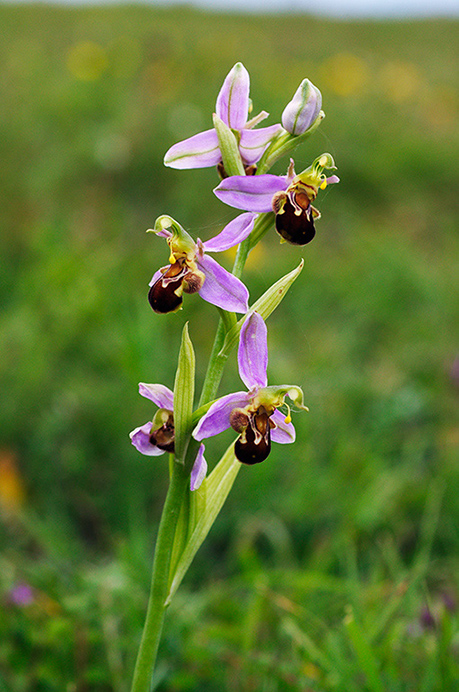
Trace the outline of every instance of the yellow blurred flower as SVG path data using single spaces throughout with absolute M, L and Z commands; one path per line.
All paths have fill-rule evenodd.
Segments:
M 321 672 L 320 670 L 314 663 L 310 662 L 306 662 L 303 667 L 303 671 L 306 676 L 310 679 L 313 680 L 319 680 L 321 677 Z
M 82 81 L 93 81 L 99 79 L 106 70 L 109 62 L 106 52 L 103 47 L 96 43 L 91 41 L 84 41 L 76 44 L 70 48 L 67 58 L 67 66 L 71 74 L 76 78 Z
M 25 498 L 25 491 L 21 476 L 17 467 L 16 459 L 13 453 L 7 450 L 0 452 L 0 510 L 8 516 L 17 514 L 24 502 Z
M 362 91 L 369 79 L 369 69 L 365 61 L 353 54 L 348 52 L 343 52 L 334 55 L 327 59 L 321 66 L 320 71 L 323 80 L 328 86 L 333 91 L 340 96 L 347 97 L 353 95 Z

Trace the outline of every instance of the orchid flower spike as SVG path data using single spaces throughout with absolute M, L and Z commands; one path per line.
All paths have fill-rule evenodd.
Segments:
M 227 76 L 217 98 L 216 107 L 216 116 L 235 133 L 241 157 L 246 169 L 252 167 L 260 158 L 271 141 L 283 128 L 280 124 L 254 130 L 255 126 L 270 115 L 263 110 L 258 116 L 248 120 L 248 115 L 251 108 L 251 103 L 249 98 L 250 78 L 246 68 L 240 63 L 236 63 Z M 164 158 L 164 165 L 177 169 L 187 169 L 219 166 L 221 176 L 226 177 L 222 165 L 222 156 L 216 129 L 212 128 L 173 145 L 167 152 Z
M 325 189 L 327 185 L 339 182 L 339 178 L 335 174 L 327 178 L 323 169 L 336 169 L 332 156 L 325 152 L 300 174 L 296 175 L 294 169 L 294 162 L 291 158 L 286 177 L 267 174 L 255 176 L 233 176 L 225 179 L 213 191 L 220 200 L 233 207 L 254 212 L 265 212 L 274 211 L 276 218 L 276 230 L 284 241 L 297 245 L 304 245 L 310 242 L 315 236 L 314 220 L 320 218 L 320 213 L 312 204 L 320 189 Z
M 248 309 L 248 290 L 242 282 L 222 267 L 206 253 L 224 251 L 236 245 L 246 238 L 252 231 L 256 215 L 252 213 L 244 213 L 235 218 L 215 237 L 205 242 L 194 241 L 178 222 L 166 215 L 161 216 L 156 220 L 154 228 L 149 230 L 166 239 L 170 249 L 169 264 L 156 272 L 151 280 L 148 298 L 151 306 L 155 312 L 163 314 L 176 311 L 181 308 L 184 293 L 198 293 L 206 301 L 228 311 L 245 314 Z
M 307 410 L 303 403 L 303 392 L 299 387 L 292 385 L 268 386 L 267 377 L 268 354 L 267 347 L 267 330 L 263 318 L 256 312 L 252 312 L 245 321 L 241 330 L 238 354 L 239 374 L 249 391 L 232 393 L 221 398 L 212 404 L 193 431 L 193 437 L 199 441 L 218 434 L 231 427 L 240 434 L 235 443 L 235 455 L 240 462 L 250 465 L 264 461 L 270 453 L 271 440 L 282 444 L 295 442 L 295 429 L 291 422 L 290 409 L 284 400 L 287 395 L 300 409 Z M 281 412 L 278 408 L 287 405 L 287 414 Z
M 138 451 L 147 456 L 158 456 L 166 452 L 174 453 L 175 434 L 173 412 L 174 401 L 173 392 L 166 386 L 159 384 L 153 384 L 139 383 L 139 394 L 153 401 L 159 408 L 152 420 L 139 427 L 135 428 L 130 434 L 131 442 Z M 205 447 L 201 443 L 191 472 L 190 487 L 192 491 L 198 489 L 207 474 L 207 465 L 204 455 Z

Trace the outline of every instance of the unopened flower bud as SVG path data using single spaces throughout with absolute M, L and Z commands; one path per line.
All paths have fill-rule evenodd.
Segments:
M 291 134 L 297 136 L 301 135 L 309 129 L 316 120 L 321 110 L 322 102 L 322 95 L 318 88 L 313 85 L 309 79 L 304 79 L 298 88 L 293 98 L 285 108 L 282 115 L 282 126 Z

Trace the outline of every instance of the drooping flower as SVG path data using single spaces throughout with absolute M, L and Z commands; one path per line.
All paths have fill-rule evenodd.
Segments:
M 240 63 L 236 63 L 227 76 L 219 93 L 216 104 L 216 115 L 231 129 L 237 140 L 242 161 L 246 167 L 251 167 L 259 160 L 270 142 L 282 129 L 280 124 L 258 129 L 253 129 L 257 124 L 266 118 L 269 114 L 263 111 L 257 116 L 249 120 L 250 101 L 249 97 L 250 77 L 245 67 Z M 222 159 L 217 131 L 212 128 L 175 144 L 167 152 L 164 158 L 165 165 L 177 169 L 185 169 L 200 168 L 221 165 Z M 221 169 L 222 177 L 226 174 Z
M 240 434 L 235 443 L 235 454 L 240 462 L 250 465 L 264 461 L 270 453 L 271 441 L 283 444 L 295 442 L 295 429 L 291 422 L 290 409 L 284 402 L 287 395 L 299 408 L 307 410 L 303 403 L 303 394 L 301 389 L 294 385 L 268 386 L 267 381 L 268 354 L 267 349 L 267 330 L 263 318 L 257 313 L 253 311 L 245 321 L 241 330 L 238 352 L 238 363 L 240 377 L 248 388 L 247 392 L 238 392 L 227 395 L 214 402 L 193 431 L 193 437 L 199 441 L 215 435 L 231 427 Z M 287 416 L 277 409 L 285 404 L 288 410 Z
M 297 245 L 305 245 L 315 237 L 314 220 L 320 218 L 320 213 L 312 204 L 320 189 L 324 189 L 327 185 L 339 182 L 339 178 L 335 175 L 328 177 L 323 173 L 324 169 L 336 169 L 332 155 L 326 153 L 315 159 L 311 166 L 296 176 L 294 169 L 294 163 L 292 159 L 286 177 L 267 174 L 256 176 L 233 176 L 225 179 L 213 190 L 217 197 L 227 204 L 236 208 L 256 212 L 265 212 L 274 211 L 276 218 L 276 230 L 286 242 Z
M 285 108 L 281 118 L 283 127 L 291 134 L 297 136 L 303 134 L 311 127 L 318 117 L 320 113 L 322 104 L 322 96 L 320 90 L 311 83 L 309 79 L 304 79 L 298 88 L 293 98 Z
M 205 300 L 225 310 L 244 314 L 248 309 L 248 290 L 242 282 L 222 267 L 206 253 L 224 251 L 239 243 L 249 235 L 254 225 L 255 214 L 246 213 L 240 215 L 233 220 L 215 237 L 205 242 L 199 241 L 195 242 L 179 223 L 170 217 L 165 215 L 159 217 L 151 231 L 166 239 L 170 249 L 169 264 L 156 272 L 151 280 L 148 298 L 153 311 L 163 314 L 176 311 L 181 308 L 184 293 L 198 293 Z
M 166 386 L 159 384 L 153 384 L 139 383 L 139 393 L 154 402 L 159 408 L 152 420 L 139 427 L 135 428 L 130 434 L 131 442 L 138 451 L 147 456 L 158 456 L 166 452 L 174 453 L 175 434 L 173 413 L 174 399 L 173 392 Z M 207 464 L 204 455 L 205 447 L 201 443 L 191 472 L 190 485 L 191 490 L 197 490 L 206 476 Z

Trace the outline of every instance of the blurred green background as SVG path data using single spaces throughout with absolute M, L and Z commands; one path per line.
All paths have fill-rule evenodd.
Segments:
M 325 150 L 334 155 L 342 182 L 320 194 L 316 240 L 304 248 L 281 245 L 273 231 L 249 258 L 245 278 L 253 299 L 305 257 L 305 269 L 269 323 L 270 381 L 302 384 L 311 413 L 294 416 L 299 441 L 290 447 L 275 446 L 266 463 L 241 470 L 230 496 L 169 611 L 155 685 L 161 691 L 448 692 L 458 690 L 459 424 L 459 320 L 457 206 L 458 162 L 458 21 L 341 22 L 302 16 L 243 16 L 206 13 L 183 6 L 168 10 L 133 5 L 93 8 L 0 5 L 0 204 L 1 248 L 0 379 L 2 391 L 0 457 L 0 600 L 0 691 L 5 692 L 127 692 L 145 613 L 154 540 L 167 485 L 166 459 L 142 457 L 129 443 L 128 432 L 152 417 L 154 408 L 137 394 L 138 381 L 173 383 L 181 329 L 187 319 L 197 354 L 198 379 L 201 383 L 219 315 L 198 297 L 189 296 L 179 315 L 155 316 L 146 300 L 148 280 L 167 260 L 166 244 L 144 232 L 160 213 L 171 214 L 196 236 L 210 238 L 236 214 L 213 196 L 215 170 L 175 171 L 161 165 L 165 150 L 176 141 L 209 127 L 218 89 L 233 63 L 241 60 L 250 72 L 254 113 L 265 108 L 274 124 L 304 76 L 322 89 L 326 118 L 319 131 L 294 154 L 298 171 Z M 232 358 L 224 376 L 222 394 L 240 386 Z M 209 440 L 208 458 L 212 465 L 231 437 Z M 284 173 L 288 162 L 283 160 L 272 172 Z M 230 253 L 221 260 L 231 268 Z

